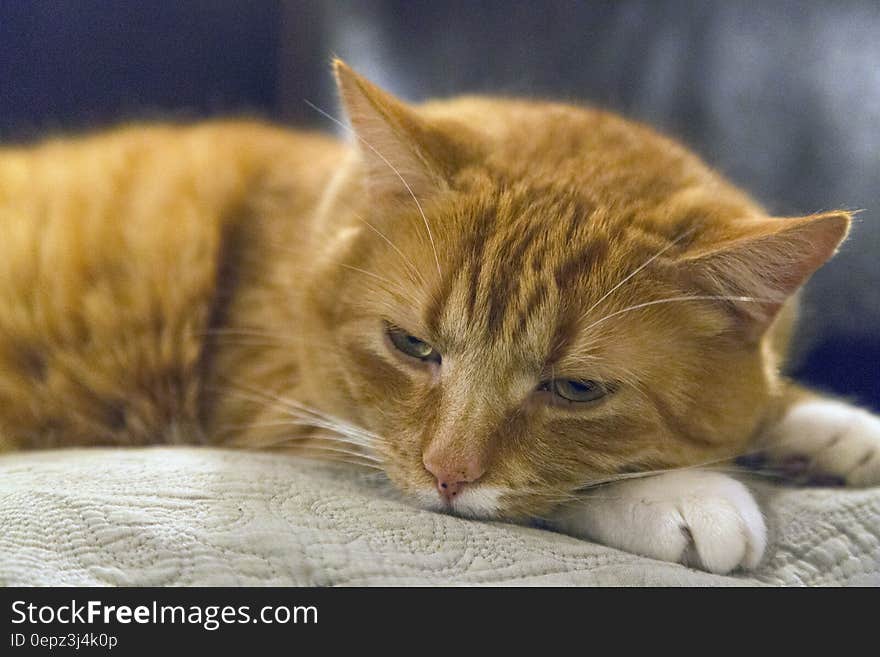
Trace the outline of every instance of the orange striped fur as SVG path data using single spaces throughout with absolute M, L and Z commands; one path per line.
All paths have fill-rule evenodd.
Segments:
M 844 211 L 794 219 L 775 219 L 683 147 L 643 126 L 602 111 L 548 102 L 471 97 L 407 106 L 336 62 L 342 99 L 357 138 L 347 145 L 332 138 L 246 121 L 180 126 L 129 126 L 101 134 L 0 150 L 0 443 L 8 449 L 69 445 L 185 442 L 292 449 L 382 468 L 399 489 L 423 501 L 436 484 L 422 463 L 426 449 L 441 450 L 449 460 L 477 457 L 487 468 L 479 483 L 501 494 L 492 515 L 514 518 L 541 516 L 585 484 L 623 473 L 713 462 L 744 452 L 761 426 L 779 414 L 793 391 L 778 373 L 795 312 L 792 294 L 835 251 L 850 223 Z M 598 402 L 568 405 L 535 390 L 543 381 L 561 379 L 604 381 L 611 392 Z M 408 361 L 387 344 L 386 323 L 425 340 L 443 356 L 439 369 Z

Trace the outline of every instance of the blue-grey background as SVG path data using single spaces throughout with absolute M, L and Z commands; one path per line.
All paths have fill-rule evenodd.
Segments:
M 764 2 L 645 0 L 611 2 L 521 1 L 472 1 L 162 0 L 16 0 L 0 2 L 0 141 L 26 141 L 47 133 L 100 126 L 131 118 L 187 118 L 234 113 L 256 114 L 292 123 L 333 128 L 304 101 L 335 111 L 336 104 L 327 65 L 331 54 L 337 54 L 382 85 L 410 100 L 473 91 L 585 100 L 646 121 L 680 138 L 778 214 L 799 214 L 841 207 L 863 210 L 850 240 L 835 260 L 816 275 L 807 290 L 807 314 L 794 371 L 803 379 L 880 409 L 880 1 L 824 2 L 769 0 Z

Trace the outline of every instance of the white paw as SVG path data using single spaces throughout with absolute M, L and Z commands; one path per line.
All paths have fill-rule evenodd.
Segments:
M 684 470 L 612 484 L 588 495 L 583 502 L 565 510 L 558 527 L 566 532 L 594 539 L 607 545 L 660 560 L 680 563 L 723 574 L 738 568 L 752 569 L 759 563 L 766 545 L 766 529 L 762 515 L 753 497 L 741 483 L 723 474 L 694 470 Z
M 849 486 L 872 486 L 880 484 L 880 418 L 868 412 L 841 402 L 826 400 L 815 400 L 795 405 L 767 435 L 765 455 L 773 462 L 781 464 L 794 472 L 799 469 L 808 477 L 816 478 L 829 477 L 838 478 Z

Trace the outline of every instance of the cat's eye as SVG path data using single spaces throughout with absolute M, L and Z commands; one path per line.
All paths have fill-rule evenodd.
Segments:
M 399 328 L 394 326 L 388 325 L 386 331 L 389 339 L 394 347 L 404 354 L 411 357 L 422 361 L 440 363 L 441 359 L 440 354 L 431 345 Z
M 567 402 L 578 403 L 593 402 L 605 396 L 608 392 L 608 388 L 602 383 L 590 380 L 556 379 L 542 383 L 539 389 L 550 392 L 557 397 Z

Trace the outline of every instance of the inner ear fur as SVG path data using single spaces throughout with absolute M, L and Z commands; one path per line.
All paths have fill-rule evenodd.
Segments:
M 724 301 L 748 327 L 749 335 L 760 336 L 774 319 L 785 301 L 799 289 L 817 269 L 833 256 L 849 231 L 852 216 L 847 211 L 835 211 L 795 218 L 764 218 L 744 221 L 704 244 L 695 243 L 679 263 L 679 270 L 689 284 L 696 286 L 703 294 L 729 297 Z
M 444 188 L 455 169 L 461 166 L 465 148 L 455 134 L 457 127 L 437 124 L 424 119 L 412 108 L 357 73 L 342 61 L 337 59 L 332 63 L 343 107 L 358 141 L 358 146 L 365 161 L 367 185 L 372 192 L 379 195 L 409 195 L 410 191 L 419 198 Z

